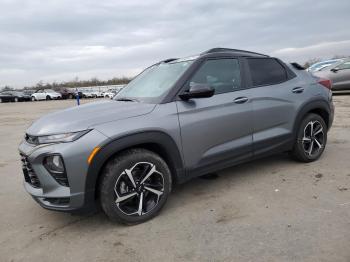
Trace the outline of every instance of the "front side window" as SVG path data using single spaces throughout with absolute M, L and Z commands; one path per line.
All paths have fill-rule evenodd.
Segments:
M 281 83 L 287 80 L 287 74 L 285 69 L 276 59 L 270 58 L 247 58 L 248 64 L 250 69 L 251 77 L 254 87 L 259 86 L 272 85 Z
M 190 80 L 189 85 L 190 87 L 197 84 L 206 84 L 210 86 L 215 89 L 215 94 L 230 92 L 237 90 L 241 88 L 241 80 L 239 63 L 237 59 L 214 59 L 205 61 L 202 65 Z
M 165 63 L 161 63 L 150 67 L 145 70 L 128 84 L 115 96 L 114 100 L 129 98 L 144 101 L 153 101 L 157 103 L 160 97 L 167 93 L 170 89 L 188 68 L 192 64 L 192 60 L 182 60 L 178 61 L 174 60 L 176 61 Z

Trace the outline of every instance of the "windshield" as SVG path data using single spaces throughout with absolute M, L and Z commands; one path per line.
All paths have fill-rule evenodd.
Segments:
M 128 99 L 132 99 L 137 100 L 148 102 L 156 102 L 164 96 L 181 76 L 192 63 L 192 60 L 190 60 L 177 62 L 177 61 L 167 63 L 163 63 L 157 64 L 146 69 L 121 90 L 115 97 L 114 100 Z

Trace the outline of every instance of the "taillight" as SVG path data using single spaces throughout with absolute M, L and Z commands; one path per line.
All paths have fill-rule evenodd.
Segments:
M 318 80 L 318 83 L 322 85 L 328 89 L 331 90 L 332 88 L 332 83 L 330 79 L 326 79 L 322 78 Z

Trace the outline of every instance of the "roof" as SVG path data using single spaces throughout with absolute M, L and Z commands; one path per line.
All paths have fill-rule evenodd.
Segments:
M 216 53 L 229 53 L 234 54 L 238 56 L 246 56 L 263 57 L 269 57 L 269 56 L 264 54 L 248 51 L 244 50 L 227 48 L 223 48 L 217 47 L 218 48 L 213 48 L 206 51 L 200 54 L 202 55 Z

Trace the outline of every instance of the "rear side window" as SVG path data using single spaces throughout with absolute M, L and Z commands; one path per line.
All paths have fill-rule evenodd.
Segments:
M 287 80 L 287 73 L 285 69 L 276 59 L 270 58 L 248 58 L 247 60 L 251 75 L 253 86 L 257 86 L 272 85 L 276 84 L 281 83 Z

